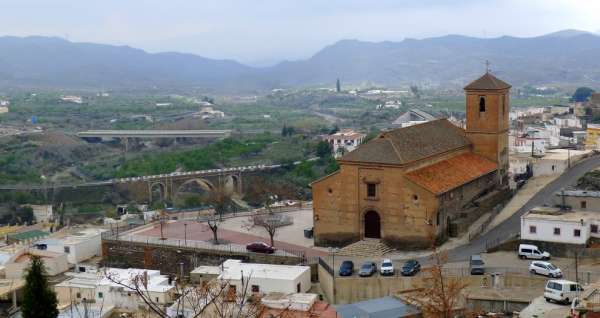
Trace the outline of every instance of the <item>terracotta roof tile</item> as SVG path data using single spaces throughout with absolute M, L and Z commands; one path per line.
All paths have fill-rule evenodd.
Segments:
M 476 80 L 464 87 L 465 90 L 496 90 L 507 89 L 511 87 L 511 85 L 497 78 L 487 71 L 485 74 Z
M 497 164 L 487 159 L 472 153 L 465 153 L 433 164 L 410 172 L 405 175 L 408 179 L 435 194 L 441 194 L 474 180 L 481 176 L 485 175 L 497 169 Z
M 470 141 L 466 138 L 464 130 L 452 124 L 446 118 L 432 121 L 403 128 L 394 129 L 383 133 L 374 139 L 360 146 L 355 150 L 345 155 L 339 160 L 349 162 L 363 162 L 393 164 L 403 164 L 423 159 L 432 156 L 461 148 L 470 145 Z

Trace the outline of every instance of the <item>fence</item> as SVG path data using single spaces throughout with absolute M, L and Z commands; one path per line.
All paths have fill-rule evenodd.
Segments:
M 268 256 L 274 256 L 295 257 L 300 258 L 302 264 L 316 264 L 318 260 L 318 256 L 307 256 L 305 251 L 276 247 L 274 253 L 270 254 L 255 253 L 247 250 L 245 245 L 228 243 L 226 244 L 215 244 L 208 242 L 202 241 L 174 239 L 134 235 L 126 233 L 120 233 L 117 231 L 107 231 L 102 234 L 102 241 L 111 241 L 121 243 L 132 243 L 168 247 L 210 250 L 211 251 L 221 252 L 228 255 L 235 254 L 242 254 Z
M 335 272 L 326 261 L 324 261 L 320 256 L 318 259 L 318 264 L 324 269 L 332 276 L 334 276 Z

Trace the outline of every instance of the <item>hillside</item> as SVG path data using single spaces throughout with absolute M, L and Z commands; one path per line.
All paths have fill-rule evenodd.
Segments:
M 484 39 L 453 35 L 419 40 L 409 39 L 399 42 L 366 42 L 355 40 L 343 40 L 326 47 L 307 60 L 288 62 L 265 68 L 254 68 L 229 60 L 213 60 L 190 54 L 172 53 L 151 54 L 132 47 L 70 42 L 59 38 L 37 37 L 0 37 L 0 88 L 13 87 L 49 87 L 114 89 L 165 88 L 196 88 L 226 91 L 237 91 L 323 84 L 333 86 L 336 78 L 341 78 L 344 84 L 372 82 L 378 84 L 392 85 L 417 83 L 459 87 L 483 72 L 485 60 L 491 60 L 493 72 L 515 85 L 560 83 L 600 85 L 600 36 L 574 30 L 566 30 L 542 36 L 530 38 L 503 37 Z

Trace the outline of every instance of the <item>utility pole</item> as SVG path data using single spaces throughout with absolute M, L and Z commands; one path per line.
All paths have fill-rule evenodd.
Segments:
M 184 223 L 184 244 L 187 248 L 187 223 Z
M 578 266 L 578 250 L 576 247 L 575 252 L 575 266 L 576 280 L 575 278 L 576 283 L 579 283 Z

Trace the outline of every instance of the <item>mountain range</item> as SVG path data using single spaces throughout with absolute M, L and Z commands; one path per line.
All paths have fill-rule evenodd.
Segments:
M 337 77 L 345 84 L 370 83 L 389 86 L 413 84 L 447 87 L 460 87 L 485 71 L 485 61 L 490 60 L 492 72 L 514 85 L 583 84 L 594 86 L 600 84 L 600 35 L 574 30 L 565 30 L 537 37 L 521 38 L 506 36 L 495 38 L 478 38 L 454 35 L 423 39 L 407 39 L 397 42 L 369 42 L 354 40 L 342 40 L 324 48 L 306 60 L 282 62 L 274 66 L 259 68 L 247 66 L 232 60 L 216 60 L 195 55 L 172 52 L 150 53 L 132 47 L 87 43 L 77 43 L 54 37 L 0 37 L 0 88 L 83 88 L 102 89 L 193 88 L 223 91 L 244 91 L 303 86 L 325 85 L 333 87 Z

